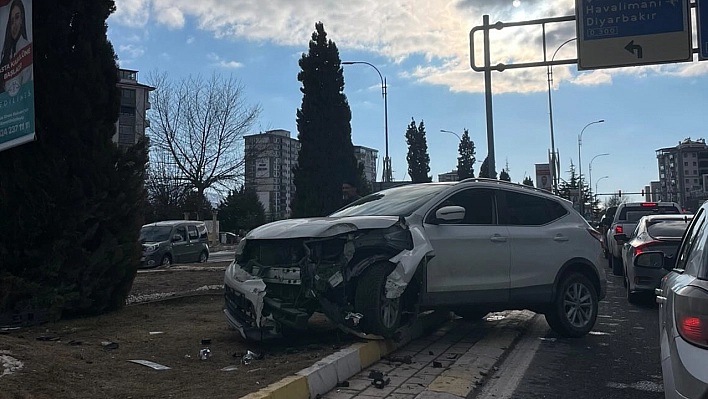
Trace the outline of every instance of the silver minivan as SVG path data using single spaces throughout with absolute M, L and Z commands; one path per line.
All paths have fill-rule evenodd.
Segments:
M 151 223 L 141 227 L 140 239 L 143 249 L 140 266 L 144 267 L 168 266 L 174 263 L 181 263 L 206 262 L 209 256 L 208 237 L 207 227 L 203 221 L 174 220 Z

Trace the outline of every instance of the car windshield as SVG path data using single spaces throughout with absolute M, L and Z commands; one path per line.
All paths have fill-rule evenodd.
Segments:
M 690 223 L 691 218 L 687 218 L 684 220 L 653 220 L 647 224 L 647 231 L 652 237 L 661 238 L 681 238 Z
M 344 208 L 330 215 L 332 217 L 361 216 L 408 216 L 436 195 L 450 186 L 443 184 L 411 184 L 405 186 L 397 187 L 371 194 L 356 201 Z
M 156 242 L 167 241 L 171 230 L 171 226 L 145 226 L 141 229 L 139 241 L 143 243 L 148 242 Z

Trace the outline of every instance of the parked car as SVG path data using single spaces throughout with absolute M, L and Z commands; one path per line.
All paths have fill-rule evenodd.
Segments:
M 616 206 L 609 206 L 605 211 L 598 224 L 598 229 L 602 235 L 603 250 L 606 258 L 609 258 L 609 254 L 607 238 L 607 233 L 612 223 L 615 214 L 618 207 Z
M 708 357 L 708 253 L 705 249 L 708 242 L 708 231 L 706 227 L 706 217 L 708 213 L 708 204 L 704 203 L 695 215 L 684 236 L 679 250 L 674 258 L 668 258 L 661 252 L 645 252 L 637 257 L 636 263 L 650 267 L 663 267 L 671 271 L 662 279 L 661 287 L 656 289 L 656 299 L 659 304 L 659 324 L 661 360 L 665 397 L 671 399 L 704 398 L 708 397 L 708 369 L 706 361 Z
M 460 182 L 416 184 L 400 186 L 366 196 L 327 217 L 283 220 L 261 226 L 248 233 L 236 249 L 235 259 L 225 272 L 225 314 L 229 322 L 244 338 L 258 340 L 281 335 L 284 329 L 305 329 L 312 312 L 322 312 L 342 329 L 362 337 L 392 337 L 424 309 L 451 309 L 463 317 L 473 319 L 484 317 L 488 312 L 509 309 L 528 309 L 544 314 L 549 325 L 561 336 L 577 337 L 587 334 L 595 324 L 599 302 L 606 294 L 606 277 L 599 234 L 573 208 L 570 202 L 532 187 L 490 179 L 467 179 Z
M 622 245 L 615 240 L 615 234 L 624 234 L 633 232 L 635 230 L 637 223 L 642 217 L 655 214 L 682 214 L 681 210 L 677 203 L 671 202 L 632 202 L 620 204 L 618 207 L 611 225 L 607 232 L 607 248 L 610 252 L 609 256 L 610 266 L 615 276 L 623 276 Z
M 168 266 L 174 263 L 207 262 L 209 256 L 208 235 L 205 223 L 200 221 L 173 220 L 152 223 L 142 226 L 140 234 L 140 241 L 143 247 L 143 254 L 141 258 L 141 267 L 155 267 L 160 265 Z
M 615 235 L 615 240 L 620 244 L 624 243 L 622 253 L 624 268 L 623 278 L 627 300 L 631 303 L 635 303 L 641 293 L 649 292 L 653 294 L 655 289 L 660 286 L 661 279 L 666 275 L 667 271 L 659 267 L 649 267 L 635 264 L 636 257 L 643 252 L 652 251 L 659 251 L 669 258 L 673 258 L 677 251 L 683 235 L 694 215 L 656 215 L 646 216 L 640 219 L 634 232 L 628 235 L 624 233 Z

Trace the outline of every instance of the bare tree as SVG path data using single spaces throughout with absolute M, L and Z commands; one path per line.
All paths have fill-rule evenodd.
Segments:
M 232 76 L 224 77 L 214 74 L 208 79 L 190 76 L 176 81 L 169 79 L 166 73 L 155 73 L 148 77 L 149 83 L 157 89 L 151 95 L 150 127 L 149 132 L 153 145 L 151 150 L 168 155 L 174 166 L 179 172 L 177 179 L 188 189 L 196 191 L 199 197 L 204 197 L 205 190 L 227 191 L 243 178 L 244 155 L 242 139 L 251 129 L 256 122 L 261 110 L 260 105 L 251 105 L 246 102 L 243 85 Z
M 147 192 L 147 199 L 150 206 L 148 215 L 146 215 L 146 221 L 152 221 L 182 218 L 182 212 L 181 205 L 184 201 L 185 196 L 189 189 L 182 175 L 181 169 L 177 168 L 169 153 L 164 151 L 150 151 L 149 166 L 146 175 L 145 187 Z

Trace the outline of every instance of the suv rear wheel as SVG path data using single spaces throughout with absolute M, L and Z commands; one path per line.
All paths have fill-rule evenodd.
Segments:
M 391 299 L 387 298 L 385 292 L 385 288 L 387 277 L 393 269 L 393 266 L 387 262 L 376 262 L 368 267 L 361 275 L 357 284 L 355 302 L 355 309 L 363 315 L 361 322 L 363 331 L 367 333 L 379 335 L 388 338 L 392 337 L 399 326 L 401 317 L 401 302 L 400 297 Z
M 587 277 L 578 273 L 572 273 L 563 279 L 558 288 L 554 302 L 551 309 L 544 315 L 550 327 L 558 334 L 564 337 L 570 337 L 574 338 L 583 336 L 590 332 L 594 326 L 597 317 L 598 307 L 598 298 L 594 287 Z

